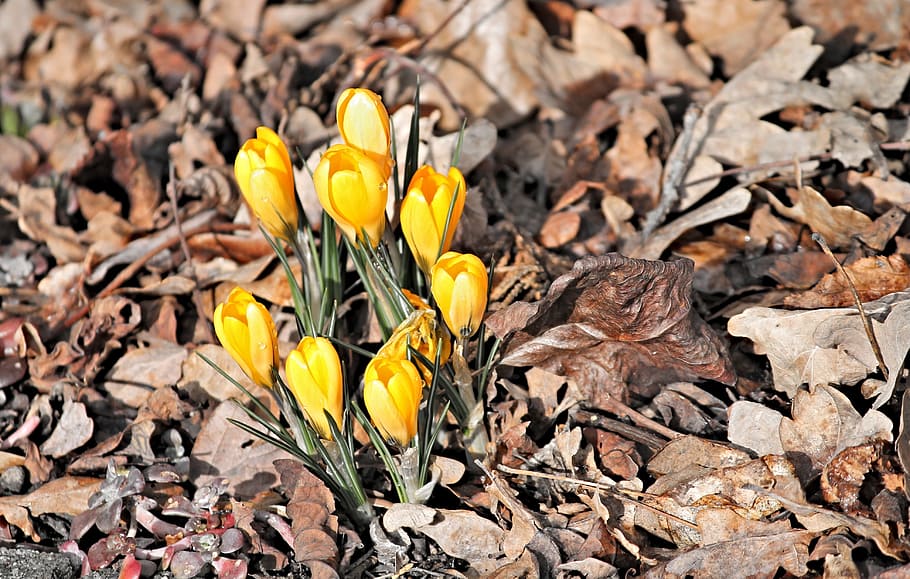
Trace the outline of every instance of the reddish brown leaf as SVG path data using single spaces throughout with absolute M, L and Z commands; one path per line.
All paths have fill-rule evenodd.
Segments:
M 910 286 L 910 267 L 902 256 L 896 254 L 889 257 L 870 256 L 856 261 L 845 267 L 862 302 L 873 301 L 891 293 L 903 290 Z M 828 307 L 848 307 L 854 304 L 853 295 L 847 282 L 839 272 L 833 272 L 823 277 L 811 290 L 785 298 L 785 304 L 789 306 L 808 309 Z
M 877 443 L 866 443 L 861 445 L 846 448 L 833 457 L 822 471 L 820 480 L 823 498 L 828 502 L 838 504 L 849 514 L 869 515 L 868 509 L 862 505 L 859 494 L 866 476 L 872 468 L 872 463 L 880 457 L 883 444 Z
M 732 384 L 734 373 L 723 343 L 691 307 L 690 298 L 693 269 L 692 261 L 659 262 L 624 258 L 617 254 L 580 259 L 570 272 L 556 280 L 543 300 L 530 304 L 521 302 L 490 316 L 488 326 L 500 337 L 510 336 L 501 364 L 513 366 L 535 366 L 573 378 L 593 405 L 611 396 L 626 398 L 629 385 L 642 394 L 652 392 L 658 384 L 684 379 L 708 378 Z

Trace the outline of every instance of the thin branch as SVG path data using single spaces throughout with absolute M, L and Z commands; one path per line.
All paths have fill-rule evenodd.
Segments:
M 689 151 L 693 137 L 695 125 L 701 113 L 701 108 L 694 104 L 689 106 L 684 116 L 682 132 L 678 139 L 679 147 L 674 150 L 667 162 L 659 204 L 656 208 L 649 212 L 645 219 L 641 234 L 643 238 L 647 238 L 664 219 L 679 198 L 679 188 L 689 166 Z

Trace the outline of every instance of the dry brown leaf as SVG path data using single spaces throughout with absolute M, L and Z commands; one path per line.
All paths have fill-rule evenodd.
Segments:
M 781 520 L 769 523 L 764 521 L 745 518 L 731 509 L 719 509 L 709 508 L 701 511 L 695 516 L 702 538 L 702 546 L 706 546 L 719 543 L 744 539 L 752 537 L 772 536 L 793 530 L 788 520 Z
M 683 26 L 687 34 L 695 41 L 705 46 L 710 53 L 722 60 L 725 75 L 731 76 L 742 70 L 790 29 L 786 16 L 786 4 L 781 0 L 690 0 L 682 4 L 684 15 Z
M 332 493 L 318 478 L 307 470 L 298 460 L 282 459 L 275 461 L 275 467 L 281 478 L 281 484 L 290 496 L 287 508 L 288 515 L 291 519 L 291 526 L 294 537 L 294 545 L 295 559 L 301 563 L 319 562 L 328 567 L 337 568 L 339 554 L 335 536 L 337 532 L 337 522 L 334 517 L 335 503 Z
M 866 257 L 849 264 L 845 268 L 862 302 L 872 301 L 887 295 L 910 287 L 910 267 L 901 255 L 896 254 L 888 257 L 876 256 Z M 848 307 L 854 303 L 853 295 L 847 282 L 839 272 L 834 272 L 823 277 L 811 290 L 789 296 L 785 300 L 785 305 L 805 309 L 831 307 Z
M 278 474 L 273 462 L 280 458 L 290 458 L 289 454 L 247 433 L 227 420 L 232 419 L 256 427 L 232 399 L 218 405 L 206 419 L 195 441 L 190 457 L 190 478 L 200 486 L 207 484 L 217 479 L 226 478 L 230 483 L 229 491 L 238 498 L 251 497 L 276 485 L 278 481 Z
M 792 419 L 785 418 L 780 422 L 779 434 L 783 448 L 793 459 L 805 480 L 810 480 L 820 469 L 829 464 L 832 458 L 844 449 L 874 441 L 890 441 L 893 424 L 885 415 L 873 409 L 862 416 L 855 410 L 847 397 L 837 389 L 829 386 L 818 386 L 814 392 L 801 391 L 793 400 L 791 413 Z
M 868 515 L 869 511 L 860 499 L 860 492 L 866 477 L 872 469 L 873 463 L 881 458 L 882 446 L 881 442 L 872 442 L 846 448 L 840 451 L 821 471 L 820 484 L 823 498 L 826 502 L 839 505 L 846 513 Z
M 853 407 L 848 398 L 838 390 L 828 385 L 819 385 L 813 391 L 799 390 L 792 403 L 791 418 L 784 417 L 775 411 L 747 401 L 736 401 L 730 408 L 730 423 L 728 437 L 731 442 L 749 448 L 759 454 L 784 454 L 792 459 L 804 481 L 817 475 L 839 453 L 848 448 L 882 440 L 891 440 L 892 422 L 882 413 L 874 409 L 861 416 Z
M 109 152 L 113 159 L 112 178 L 120 184 L 128 194 L 129 202 L 129 222 L 139 229 L 148 229 L 152 227 L 154 215 L 161 197 L 161 191 L 146 162 L 135 149 L 136 135 L 132 132 L 122 130 L 111 133 L 104 138 L 103 143 L 109 148 Z
M 57 342 L 53 351 L 49 354 L 40 354 L 29 360 L 30 375 L 35 382 L 43 387 L 48 387 L 62 376 L 74 377 L 87 383 L 91 382 L 102 368 L 100 364 L 122 345 L 120 339 L 132 332 L 141 322 L 141 312 L 138 304 L 122 296 L 110 296 L 96 301 L 88 319 L 80 319 L 73 327 L 69 342 Z
M 118 359 L 106 377 L 104 388 L 113 398 L 130 407 L 137 408 L 157 389 L 167 385 L 177 384 L 181 377 L 181 368 L 188 355 L 186 348 L 173 343 L 163 343 L 144 348 L 137 348 L 128 352 Z
M 8 523 L 19 528 L 36 543 L 42 540 L 33 527 L 31 517 L 48 513 L 75 516 L 87 509 L 89 497 L 99 490 L 102 480 L 94 478 L 65 476 L 54 480 L 25 495 L 0 497 L 0 513 Z
M 2 134 L 0 138 L 0 175 L 4 174 L 17 181 L 27 181 L 37 168 L 39 160 L 39 153 L 30 142 L 18 136 Z M 5 6 L 0 6 L 0 13 L 4 10 Z M 0 22 L 2 22 L 2 15 L 0 15 Z M 2 52 L 2 46 L 0 46 L 0 52 Z
M 435 509 L 420 505 L 399 503 L 392 506 L 383 518 L 384 524 L 387 517 L 392 529 L 404 526 L 425 534 L 436 542 L 444 552 L 451 556 L 466 560 L 478 573 L 485 575 L 499 568 L 510 560 L 503 557 L 503 542 L 507 533 L 496 524 L 472 511 L 460 510 Z
M 199 7 L 199 15 L 215 28 L 225 30 L 246 43 L 256 39 L 259 29 L 262 12 L 265 0 L 203 0 Z
M 689 435 L 680 437 L 669 442 L 656 454 L 651 458 L 648 464 L 648 471 L 656 476 L 661 476 L 676 472 L 686 465 L 696 466 L 702 472 L 708 469 L 724 468 L 741 464 L 750 460 L 750 456 L 745 452 L 721 443 L 712 441 Z
M 854 236 L 863 232 L 873 222 L 868 216 L 850 207 L 843 205 L 832 207 L 824 197 L 819 192 L 808 186 L 804 186 L 792 193 L 794 205 L 789 208 L 772 195 L 767 198 L 776 211 L 789 218 L 809 226 L 815 232 L 821 235 L 831 248 L 844 248 L 850 246 Z
M 53 188 L 35 188 L 24 184 L 19 186 L 17 191 L 18 205 L 18 225 L 20 230 L 32 240 L 46 243 L 57 262 L 62 264 L 81 261 L 85 255 L 85 249 L 79 241 L 77 233 L 71 228 L 58 225 L 55 218 L 56 206 L 56 195 Z
M 727 577 L 734 570 L 737 575 L 752 577 L 774 577 L 781 567 L 796 576 L 802 576 L 808 573 L 809 544 L 816 534 L 809 531 L 794 530 L 772 535 L 765 535 L 718 543 L 686 552 L 669 561 L 647 571 L 643 576 L 647 578 L 676 579 L 688 578 L 703 579 L 718 577 Z
M 690 55 L 680 44 L 674 35 L 675 25 L 652 26 L 645 36 L 649 69 L 656 78 L 672 84 L 679 84 L 696 89 L 705 88 L 709 86 L 711 82 L 707 74 L 693 60 Z
M 877 0 L 873 2 L 856 2 L 852 0 L 794 0 L 791 5 L 793 16 L 816 29 L 819 42 L 836 44 L 842 50 L 850 50 L 853 44 L 863 45 L 876 52 L 891 49 L 905 39 L 905 31 L 910 25 L 910 17 L 902 0 Z
M 0 5 L 0 61 L 4 61 L 21 53 L 27 39 L 32 32 L 31 25 L 34 18 L 39 14 L 40 10 L 38 3 L 33 0 L 10 0 Z
M 420 34 L 436 32 L 422 53 L 421 63 L 441 78 L 447 78 L 446 86 L 459 104 L 468 110 L 472 117 L 485 117 L 499 127 L 514 124 L 542 103 L 567 110 L 582 109 L 620 83 L 641 84 L 646 72 L 646 65 L 635 53 L 632 43 L 622 32 L 585 10 L 576 11 L 573 26 L 573 52 L 559 50 L 548 41 L 546 31 L 524 2 L 491 0 L 474 1 L 462 6 L 453 6 L 440 0 L 403 2 L 398 15 L 415 23 Z M 421 96 L 443 110 L 441 124 L 445 129 L 456 130 L 460 120 L 445 95 L 435 85 L 427 84 L 421 89 Z M 453 16 L 441 30 L 437 30 L 439 22 L 446 20 L 453 12 Z
M 594 407 L 612 395 L 623 399 L 628 393 L 625 388 L 632 386 L 643 392 L 652 390 L 657 384 L 685 379 L 708 378 L 730 383 L 733 379 L 733 371 L 721 341 L 690 306 L 690 293 L 693 270 L 691 261 L 655 262 L 625 258 L 617 254 L 579 259 L 571 272 L 555 280 L 544 299 L 534 303 L 519 302 L 490 316 L 488 326 L 500 337 L 509 336 L 501 363 L 512 366 L 536 366 L 574 379 L 583 395 Z
M 41 446 L 41 453 L 57 458 L 63 457 L 80 447 L 91 439 L 94 431 L 94 422 L 87 414 L 85 405 L 80 402 L 67 401 L 64 405 L 63 412 L 56 426 L 50 436 Z
M 780 493 L 793 493 L 801 500 L 803 496 L 793 465 L 782 457 L 770 456 L 752 460 L 733 466 L 708 470 L 700 473 L 684 465 L 678 465 L 679 474 L 673 473 L 660 478 L 647 490 L 648 495 L 643 499 L 645 503 L 676 517 L 695 523 L 699 512 L 713 508 L 731 509 L 752 520 L 766 517 L 782 508 L 780 502 L 761 495 L 756 489 L 774 489 Z M 650 509 L 635 509 L 635 523 L 651 533 L 682 546 L 688 546 L 705 543 L 697 525 L 686 525 L 660 515 Z M 691 479 L 688 473 L 695 474 Z
M 581 215 L 576 211 L 558 211 L 549 215 L 542 226 L 538 235 L 541 245 L 548 248 L 556 248 L 564 245 L 575 238 L 579 231 L 581 224 Z
M 673 242 L 685 233 L 704 224 L 714 222 L 745 211 L 751 201 L 752 195 L 747 189 L 740 187 L 735 187 L 719 197 L 685 213 L 672 222 L 661 227 L 646 239 L 642 240 L 637 237 L 629 238 L 622 247 L 623 252 L 631 256 L 646 259 L 658 259 Z
M 771 364 L 775 388 L 793 397 L 800 385 L 855 384 L 877 369 L 878 365 L 856 309 L 845 308 L 803 311 L 790 311 L 756 307 L 748 309 L 728 320 L 728 330 L 731 335 L 750 338 L 753 342 L 756 353 L 767 355 Z M 876 409 L 889 400 L 910 344 L 904 337 L 910 318 L 910 293 L 896 292 L 864 305 L 864 311 L 873 318 L 872 323 L 888 372 L 888 382 L 869 382 L 862 388 L 865 397 L 878 396 L 873 405 Z

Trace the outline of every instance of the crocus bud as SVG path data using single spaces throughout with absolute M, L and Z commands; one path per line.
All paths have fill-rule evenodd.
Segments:
M 422 381 L 414 364 L 406 359 L 396 359 L 385 357 L 374 357 L 367 366 L 364 375 L 364 383 L 363 398 L 372 422 L 383 437 L 388 440 L 392 440 L 402 447 L 407 447 L 416 434 L 418 411 L 422 394 Z
M 288 240 L 294 236 L 298 225 L 298 214 L 291 161 L 286 146 L 275 132 L 266 127 L 257 127 L 257 138 L 247 140 L 240 149 L 234 164 L 235 177 L 243 195 L 255 215 L 271 235 Z
M 254 299 L 252 295 L 244 289 L 237 287 L 231 291 L 226 301 L 217 306 L 214 315 L 214 323 L 216 334 L 222 345 L 248 376 L 256 383 L 265 387 L 273 386 L 273 376 L 279 362 L 277 335 L 273 320 L 265 307 Z
M 372 247 L 377 247 L 385 225 L 385 210 L 388 194 L 387 182 L 376 163 L 367 156 L 349 145 L 334 145 L 325 152 L 313 173 L 314 186 L 320 203 L 327 213 L 335 220 L 345 236 L 353 243 L 361 242 L 364 230 Z
M 337 352 L 327 338 L 306 336 L 288 356 L 285 367 L 288 385 L 309 422 L 324 440 L 332 440 L 332 434 L 326 415 L 326 411 L 330 414 L 339 428 L 342 424 L 343 414 L 343 381 L 341 364 Z
M 439 174 L 429 164 L 419 168 L 414 174 L 401 207 L 401 227 L 408 244 L 421 269 L 428 273 L 438 257 L 449 250 L 465 204 L 466 186 L 463 175 L 457 168 L 451 167 L 447 175 Z M 446 231 L 446 225 L 450 207 L 451 213 Z
M 390 155 L 390 121 L 388 113 L 379 95 L 367 89 L 359 88 L 349 88 L 342 92 L 337 103 L 336 114 L 339 131 L 345 143 L 359 150 L 374 160 L 380 168 L 386 181 L 391 173 L 392 163 Z
M 477 256 L 450 251 L 441 256 L 431 270 L 431 292 L 440 310 L 447 325 L 457 339 L 464 339 L 473 335 L 481 324 L 487 303 L 488 275 L 484 264 Z

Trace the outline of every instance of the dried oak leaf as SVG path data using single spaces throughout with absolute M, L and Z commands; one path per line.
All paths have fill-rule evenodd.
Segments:
M 534 303 L 518 302 L 492 315 L 486 323 L 498 337 L 510 336 L 501 363 L 510 366 L 536 366 L 574 379 L 582 395 L 594 406 L 610 397 L 626 398 L 628 386 L 646 393 L 662 383 L 706 378 L 732 384 L 735 375 L 723 343 L 691 306 L 690 298 L 694 264 L 688 260 L 666 262 L 631 259 L 615 254 L 580 259 L 570 272 L 555 280 L 544 299 Z
M 291 527 L 294 538 L 295 559 L 309 566 L 314 575 L 321 577 L 337 577 L 338 551 L 336 540 L 337 522 L 332 514 L 335 508 L 333 495 L 323 482 L 310 472 L 298 460 L 280 459 L 273 463 L 279 474 L 282 485 L 291 496 L 286 510 L 291 520 Z
M 785 454 L 794 462 L 803 480 L 808 480 L 816 475 L 831 462 L 833 458 L 846 449 L 878 441 L 891 441 L 892 422 L 883 414 L 873 409 L 862 416 L 856 411 L 848 398 L 833 386 L 819 385 L 812 391 L 800 390 L 792 402 L 791 418 L 784 417 L 775 411 L 753 402 L 739 401 L 733 404 L 730 409 L 728 437 L 731 442 L 752 450 L 759 454 Z
M 670 579 L 688 577 L 695 579 L 730 576 L 731 570 L 742 577 L 774 577 L 780 566 L 795 576 L 802 576 L 808 573 L 809 549 L 809 542 L 816 537 L 814 532 L 799 530 L 789 530 L 773 535 L 755 536 L 732 541 L 717 543 L 686 552 L 665 563 L 648 570 L 643 577 L 650 578 L 665 578 Z
M 888 257 L 872 256 L 863 258 L 845 267 L 862 301 L 866 302 L 875 300 L 884 296 L 910 287 L 910 267 L 899 253 Z M 785 297 L 784 305 L 800 308 L 849 307 L 855 302 L 847 282 L 840 273 L 830 273 L 822 278 L 811 290 Z
M 767 354 L 772 370 L 775 389 L 794 397 L 800 385 L 854 384 L 876 371 L 878 366 L 856 308 L 847 308 L 801 311 L 789 311 L 755 306 L 733 317 L 728 321 L 728 332 L 734 336 L 746 337 L 753 341 L 756 354 Z M 888 382 L 868 379 L 863 385 L 863 394 L 867 397 L 878 396 L 873 405 L 876 409 L 890 399 L 910 344 L 906 338 L 906 329 L 910 320 L 910 292 L 895 292 L 873 302 L 866 303 L 863 308 L 870 317 L 888 372 Z
M 793 193 L 794 206 L 790 207 L 786 206 L 775 197 L 769 195 L 768 200 L 776 211 L 787 217 L 810 227 L 812 231 L 820 234 L 831 247 L 837 248 L 850 246 L 854 236 L 864 231 L 871 225 L 872 221 L 868 216 L 850 207 L 842 205 L 832 207 L 822 194 L 808 186 L 804 186 Z

